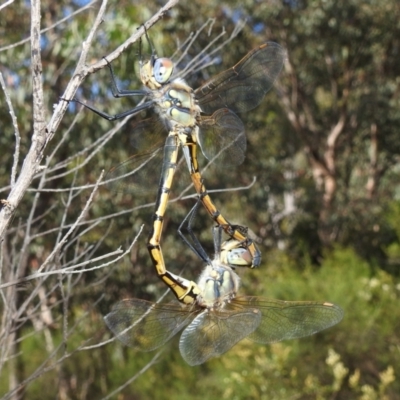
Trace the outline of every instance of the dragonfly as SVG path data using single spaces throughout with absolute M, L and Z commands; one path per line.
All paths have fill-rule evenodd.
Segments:
M 152 108 L 156 111 L 157 116 L 146 120 L 140 121 L 132 133 L 133 140 L 140 149 L 144 142 L 149 142 L 149 157 L 162 149 L 164 155 L 152 226 L 147 245 L 149 253 L 158 276 L 173 292 L 180 302 L 187 304 L 195 303 L 199 289 L 193 281 L 186 286 L 180 278 L 166 269 L 160 244 L 164 217 L 177 164 L 179 147 L 181 147 L 188 167 L 192 182 L 198 195 L 210 216 L 230 237 L 250 252 L 252 261 L 247 265 L 252 268 L 259 266 L 261 261 L 261 253 L 252 240 L 248 237 L 246 228 L 230 223 L 218 210 L 207 191 L 199 167 L 197 156 L 198 145 L 208 161 L 216 159 L 223 164 L 238 165 L 243 162 L 246 145 L 245 128 L 237 113 L 245 112 L 258 106 L 264 96 L 272 87 L 282 68 L 285 52 L 281 46 L 273 42 L 268 42 L 251 51 L 234 66 L 211 79 L 194 91 L 182 78 L 173 78 L 174 64 L 171 59 L 158 57 L 145 30 L 147 40 L 152 50 L 149 60 L 142 59 L 141 40 L 139 51 L 140 78 L 143 84 L 143 90 L 119 90 L 116 76 L 110 62 L 107 63 L 111 78 L 113 96 L 117 98 L 131 96 L 143 96 L 146 101 L 132 109 L 115 115 L 110 115 L 76 99 L 72 100 L 79 103 L 107 120 L 112 121 Z M 138 160 L 135 156 L 118 166 L 112 172 L 112 176 L 126 176 Z
M 293 301 L 284 301 L 252 296 L 238 296 L 240 279 L 231 265 L 226 262 L 226 257 L 230 257 L 229 252 L 235 247 L 229 240 L 221 244 L 222 227 L 214 227 L 214 236 L 215 258 L 211 260 L 192 231 L 190 218 L 187 229 L 192 239 L 192 245 L 182 234 L 182 227 L 187 218 L 181 224 L 179 232 L 189 246 L 206 265 L 197 282 L 200 291 L 192 304 L 183 304 L 175 301 L 168 303 L 155 303 L 140 299 L 126 299 L 118 302 L 104 319 L 108 327 L 123 344 L 141 351 L 152 351 L 162 346 L 182 330 L 179 342 L 179 349 L 182 357 L 191 366 L 199 365 L 230 350 L 237 343 L 246 338 L 257 343 L 265 344 L 309 336 L 337 324 L 343 318 L 343 310 L 338 306 L 329 302 Z M 244 254 L 248 249 L 241 248 L 240 253 L 232 257 L 240 263 L 241 255 L 246 260 L 250 254 Z

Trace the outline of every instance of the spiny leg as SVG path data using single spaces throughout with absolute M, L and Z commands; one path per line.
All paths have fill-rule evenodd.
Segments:
M 90 105 L 83 102 L 76 98 L 69 100 L 62 98 L 60 99 L 68 102 L 72 101 L 82 105 L 108 121 L 114 121 L 125 117 L 130 115 L 134 115 L 153 106 L 154 104 L 154 100 L 149 100 L 131 109 L 124 112 L 113 115 L 108 114 Z M 117 79 L 111 64 L 104 56 L 103 58 L 107 64 L 110 73 L 111 81 L 111 89 L 112 93 L 115 98 L 127 97 L 136 96 L 141 96 L 145 98 L 149 93 L 145 90 L 141 89 L 129 90 L 123 90 L 118 88 Z
M 178 233 L 187 246 L 201 259 L 207 264 L 211 265 L 212 262 L 196 236 L 193 231 L 192 224 L 196 216 L 201 201 L 199 197 L 198 199 L 193 207 L 187 215 L 180 225 L 178 229 Z M 183 232 L 185 230 L 190 237 L 191 241 L 187 238 Z
M 154 100 L 148 101 L 128 111 L 113 115 L 110 115 L 88 104 L 84 103 L 79 100 L 75 98 L 71 100 L 67 100 L 63 98 L 60 99 L 68 102 L 72 101 L 82 105 L 83 106 L 87 108 L 101 117 L 109 121 L 114 121 L 118 119 L 121 119 L 127 116 L 132 115 L 138 114 L 138 113 L 151 107 L 154 105 Z

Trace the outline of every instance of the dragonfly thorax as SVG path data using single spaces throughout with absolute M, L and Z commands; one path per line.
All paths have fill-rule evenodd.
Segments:
M 200 108 L 195 100 L 193 89 L 182 79 L 177 78 L 171 82 L 168 82 L 173 72 L 174 66 L 173 62 L 168 58 L 158 58 L 152 57 L 149 61 L 143 63 L 140 68 L 140 78 L 144 86 L 152 92 L 150 96 L 154 100 L 156 109 L 158 113 L 164 120 L 171 129 L 177 124 L 183 127 L 193 127 L 195 124 L 200 114 Z
M 200 107 L 198 106 L 194 96 L 193 90 L 188 86 L 184 80 L 180 79 L 177 79 L 172 82 L 162 86 L 161 88 L 152 92 L 152 96 L 154 100 L 157 112 L 166 122 L 170 129 L 177 125 L 183 128 L 195 126 L 200 115 Z
M 218 261 L 214 261 L 211 265 L 207 265 L 203 271 L 197 283 L 201 293 L 197 300 L 199 306 L 210 309 L 218 309 L 222 308 L 236 296 L 240 283 L 240 277 L 228 266 L 220 264 Z

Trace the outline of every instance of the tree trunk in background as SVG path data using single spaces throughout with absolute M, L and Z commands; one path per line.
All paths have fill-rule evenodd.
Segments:
M 298 82 L 297 72 L 290 62 L 290 54 L 285 66 L 290 79 L 291 85 L 284 89 L 280 87 L 280 100 L 288 118 L 303 145 L 304 151 L 311 169 L 317 191 L 321 193 L 320 206 L 318 214 L 318 235 L 322 244 L 329 246 L 334 238 L 330 221 L 332 213 L 332 208 L 338 186 L 337 181 L 337 154 L 336 149 L 338 140 L 345 128 L 347 118 L 347 102 L 349 91 L 347 87 L 350 83 L 350 73 L 345 76 L 346 87 L 339 93 L 336 83 L 332 78 L 330 95 L 333 100 L 333 108 L 336 113 L 336 122 L 327 134 L 325 128 L 317 123 L 318 115 L 313 115 L 313 108 L 308 96 L 303 93 Z M 328 67 L 330 58 L 326 58 Z

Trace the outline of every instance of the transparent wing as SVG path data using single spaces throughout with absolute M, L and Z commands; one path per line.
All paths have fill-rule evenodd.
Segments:
M 254 108 L 260 103 L 266 93 L 270 90 L 274 83 L 282 68 L 285 56 L 285 52 L 283 48 L 277 44 L 272 42 L 267 42 L 249 53 L 233 67 L 221 73 L 206 83 L 195 91 L 195 96 L 202 110 L 206 114 L 211 114 L 216 110 L 220 108 L 228 108 L 237 113 L 245 112 Z
M 162 122 L 156 118 L 146 120 L 142 121 L 136 125 L 131 140 L 132 146 L 140 151 L 108 171 L 105 178 L 105 182 L 109 191 L 113 193 L 134 194 L 136 202 L 139 196 L 145 196 L 151 193 L 155 195 L 159 186 L 161 173 L 164 160 L 164 148 L 166 139 L 168 134 Z M 189 179 L 184 178 L 177 181 L 181 183 L 180 187 L 176 187 L 177 191 L 188 185 Z M 178 165 L 177 170 L 178 174 L 182 167 L 179 165 L 184 163 L 183 168 L 187 168 L 182 159 Z
M 222 165 L 239 165 L 244 161 L 246 148 L 246 141 L 244 125 L 239 117 L 227 108 L 217 110 L 212 116 L 203 117 L 199 126 L 199 133 L 198 142 L 205 157 L 209 160 L 215 159 L 216 163 Z
M 168 134 L 168 130 L 161 119 L 157 116 L 151 118 L 140 121 L 133 126 L 131 135 L 130 136 L 130 140 L 132 145 L 138 152 L 147 151 L 151 148 L 162 146 Z
M 289 302 L 277 300 L 264 299 L 255 297 L 239 297 L 234 299 L 231 303 L 233 307 L 257 309 L 262 313 L 261 322 L 256 330 L 247 337 L 251 340 L 260 343 L 269 343 L 308 336 L 330 327 L 340 322 L 343 317 L 343 310 L 339 307 L 331 303 L 303 302 Z
M 105 176 L 105 182 L 109 191 L 113 192 L 140 194 L 156 193 L 158 188 L 159 178 L 161 172 L 163 155 L 163 147 L 158 147 L 147 152 L 134 155 L 120 164 L 110 169 Z
M 151 351 L 163 345 L 185 326 L 190 322 L 192 313 L 177 303 L 160 304 L 138 299 L 126 299 L 116 304 L 113 308 L 111 312 L 104 317 L 105 322 L 109 328 L 124 345 L 130 346 L 142 351 Z
M 189 326 L 182 333 L 179 344 L 180 351 L 182 356 L 187 363 L 192 366 L 201 364 L 209 359 L 223 354 L 244 338 L 254 331 L 260 323 L 261 314 L 256 310 L 247 309 L 249 310 L 231 311 L 223 310 L 219 311 L 215 310 L 203 312 L 195 318 Z
M 130 139 L 133 155 L 120 164 L 110 169 L 105 176 L 105 182 L 109 191 L 115 193 L 124 193 L 141 194 L 156 193 L 158 186 L 159 178 L 161 171 L 163 155 L 163 148 L 167 135 L 164 125 L 158 118 L 152 118 L 137 123 L 133 128 Z

